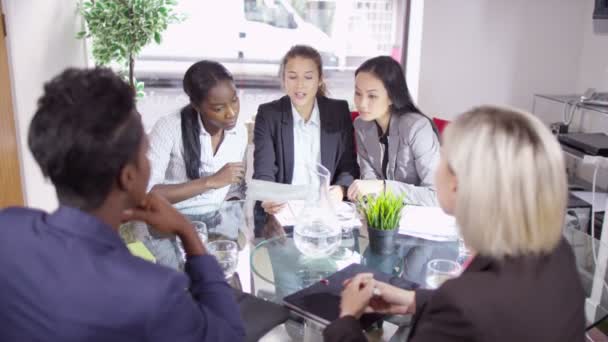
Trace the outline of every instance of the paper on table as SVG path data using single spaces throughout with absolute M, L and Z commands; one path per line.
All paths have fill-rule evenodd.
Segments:
M 262 201 L 285 202 L 295 200 L 305 200 L 310 194 L 310 187 L 306 185 L 298 185 L 284 184 L 267 181 L 257 180 L 251 180 L 247 182 L 247 189 L 246 193 L 247 199 L 257 201 Z
M 281 225 L 286 226 L 295 225 L 296 219 L 301 211 L 303 210 L 307 201 L 297 200 L 295 201 L 288 201 L 285 207 L 278 212 L 275 217 Z M 336 207 L 336 213 L 338 221 L 342 227 L 352 228 L 362 226 L 361 221 L 358 217 L 355 210 L 346 203 L 341 201 Z
M 595 204 L 592 203 L 592 192 L 588 191 L 573 191 L 572 194 L 586 202 L 594 205 L 595 212 L 604 212 L 606 207 L 606 202 L 608 199 L 608 194 L 601 192 L 595 192 Z
M 459 234 L 457 225 L 454 217 L 444 213 L 440 207 L 428 207 L 407 205 L 402 211 L 399 229 L 400 234 L 408 235 L 422 238 L 430 240 L 444 241 L 449 240 L 456 240 Z
M 290 201 L 286 202 L 286 204 L 279 212 L 275 214 L 275 217 L 279 223 L 283 226 L 291 226 L 296 224 L 296 218 L 304 207 L 306 201 L 299 200 Z

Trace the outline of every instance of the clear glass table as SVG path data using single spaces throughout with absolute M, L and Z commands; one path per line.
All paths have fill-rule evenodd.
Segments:
M 440 258 L 459 261 L 459 247 L 457 241 L 434 241 L 400 235 L 396 242 L 395 252 L 388 256 L 375 255 L 369 251 L 365 228 L 353 229 L 352 234 L 345 237 L 338 252 L 330 257 L 321 259 L 312 259 L 304 257 L 297 249 L 290 234 L 261 238 L 253 226 L 253 203 L 245 201 L 235 202 L 224 202 L 221 206 L 200 208 L 197 213 L 189 212 L 187 216 L 194 220 L 202 220 L 207 224 L 211 238 L 227 238 L 238 241 L 243 253 L 239 255 L 239 266 L 247 266 L 238 271 L 245 290 L 259 297 L 281 303 L 283 298 L 353 263 L 361 263 L 374 268 L 379 271 L 422 284 L 425 284 L 426 265 L 430 260 Z M 608 315 L 608 286 L 606 282 L 608 265 L 608 246 L 568 224 L 564 229 L 564 235 L 573 248 L 581 281 L 586 292 L 586 301 L 585 310 L 588 326 Z M 144 237 L 140 238 L 153 253 L 159 263 L 171 266 L 175 261 L 176 256 L 174 247 L 167 238 Z M 301 339 L 292 332 L 288 339 L 295 340 Z M 303 323 L 295 320 L 286 324 L 288 326 L 295 322 L 300 328 Z M 396 322 L 398 327 L 404 322 Z M 288 227 L 283 227 L 285 231 L 289 232 Z
M 203 222 L 206 227 L 209 242 L 217 240 L 229 240 L 237 242 L 240 251 L 247 250 L 252 236 L 248 236 L 250 233 L 247 212 L 251 210 L 247 206 L 252 204 L 246 201 L 226 201 L 218 205 L 210 205 L 191 208 L 187 211 L 182 213 L 191 221 Z M 154 228 L 141 223 L 134 224 L 135 234 L 154 255 L 158 263 L 176 269 L 180 269 L 181 265 L 181 254 L 177 246 L 175 236 L 170 236 L 158 233 Z M 242 263 L 247 263 L 247 257 L 240 257 Z
M 324 259 L 310 259 L 303 256 L 297 249 L 290 235 L 263 240 L 251 252 L 251 270 L 253 274 L 252 294 L 280 303 L 284 297 L 310 285 L 345 267 L 354 262 L 364 264 L 391 275 L 401 277 L 425 285 L 426 266 L 429 260 L 440 258 L 459 261 L 458 241 L 433 241 L 407 236 L 399 236 L 394 253 L 388 256 L 375 255 L 369 251 L 364 229 L 360 234 L 356 229 L 352 241 L 346 240 L 336 254 Z M 572 246 L 576 259 L 581 281 L 586 294 L 585 313 L 588 327 L 592 325 L 608 315 L 608 282 L 607 284 L 608 246 L 579 230 L 567 226 L 564 230 L 564 236 Z M 400 325 L 408 322 L 393 318 L 388 321 Z
M 291 235 L 276 237 L 261 241 L 251 252 L 251 269 L 254 276 L 253 289 L 254 293 L 259 290 L 265 298 L 280 303 L 284 297 L 300 290 L 340 270 L 353 263 L 363 264 L 376 270 L 394 276 L 401 277 L 424 285 L 426 270 L 426 265 L 429 260 L 440 258 L 458 261 L 458 243 L 454 241 L 439 242 L 404 236 L 400 236 L 397 240 L 394 253 L 387 255 L 379 255 L 371 252 L 368 246 L 368 240 L 365 233 L 355 229 L 349 238 L 343 238 L 341 246 L 337 252 L 326 258 L 310 258 L 302 255 L 296 247 Z
M 568 227 L 565 228 L 564 235 L 572 247 L 575 255 L 577 266 L 582 284 L 586 294 L 585 313 L 588 326 L 592 325 L 608 315 L 608 287 L 607 283 L 608 245 L 605 244 L 582 231 Z
M 354 229 L 351 234 L 344 234 L 340 248 L 329 257 L 313 259 L 302 255 L 296 247 L 292 235 L 288 234 L 274 237 L 260 241 L 251 252 L 252 293 L 259 297 L 282 304 L 283 298 L 316 282 L 353 263 L 359 263 L 394 277 L 401 277 L 424 285 L 427 264 L 429 260 L 440 258 L 458 261 L 458 241 L 432 241 L 413 237 L 401 236 L 397 239 L 394 252 L 389 255 L 379 255 L 371 252 L 365 228 L 358 229 Z M 322 327 L 294 315 L 293 319 L 285 323 L 283 334 L 277 339 L 294 341 L 307 340 L 321 340 Z M 368 340 L 404 340 L 407 335 L 410 317 L 396 316 L 389 318 L 381 325 L 382 329 L 377 329 L 368 333 Z

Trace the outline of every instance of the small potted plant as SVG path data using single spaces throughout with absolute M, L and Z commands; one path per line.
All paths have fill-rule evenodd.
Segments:
M 78 39 L 91 38 L 92 52 L 96 65 L 102 65 L 109 66 L 115 63 L 120 67 L 120 71 L 128 81 L 131 87 L 135 90 L 138 97 L 142 97 L 144 84 L 136 80 L 134 75 L 135 59 L 143 48 L 153 41 L 160 45 L 162 34 L 170 24 L 183 21 L 185 17 L 175 12 L 177 0 L 87 0 L 78 3 L 78 11 L 83 17 L 86 24 L 83 30 L 76 35 Z
M 384 255 L 392 254 L 394 251 L 395 236 L 398 229 L 402 210 L 405 205 L 402 197 L 396 196 L 389 191 L 377 195 L 367 196 L 363 197 L 359 204 L 361 211 L 367 222 L 370 249 L 374 253 Z

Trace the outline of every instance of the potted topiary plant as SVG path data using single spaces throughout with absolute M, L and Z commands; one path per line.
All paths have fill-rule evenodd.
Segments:
M 372 252 L 378 254 L 387 255 L 394 252 L 394 246 L 395 238 L 399 225 L 402 210 L 405 205 L 402 197 L 396 196 L 389 191 L 377 195 L 365 196 L 360 200 L 359 205 L 361 211 L 367 222 L 367 227 L 369 239 L 369 244 Z
M 162 32 L 166 29 L 169 24 L 183 20 L 182 16 L 175 13 L 176 0 L 88 0 L 79 5 L 78 10 L 85 20 L 86 24 L 85 29 L 77 34 L 77 38 L 92 38 L 92 54 L 97 65 L 106 65 L 116 64 L 122 68 L 119 72 L 123 74 L 139 97 L 143 96 L 143 82 L 136 81 L 134 75 L 135 58 L 144 46 L 154 41 L 160 45 Z

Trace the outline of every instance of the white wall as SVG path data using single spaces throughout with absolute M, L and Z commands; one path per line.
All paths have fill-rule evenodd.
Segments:
M 424 11 L 418 91 L 418 103 L 423 111 L 430 115 L 449 119 L 475 105 L 487 103 L 509 105 L 531 110 L 533 93 L 573 93 L 577 87 L 579 63 L 583 46 L 582 29 L 584 24 L 591 22 L 591 13 L 585 13 L 587 0 L 470 0 L 464 1 L 435 0 L 424 2 Z
M 581 93 L 588 88 L 595 88 L 599 91 L 608 92 L 608 20 L 591 20 L 594 4 L 594 0 L 581 0 L 586 3 L 585 12 L 585 19 L 581 38 L 583 43 L 579 71 L 577 87 L 578 92 Z
M 422 37 L 424 14 L 424 0 L 410 0 L 410 20 L 409 18 L 407 56 L 406 61 L 407 65 L 405 69 L 407 86 L 412 97 L 416 102 L 418 100 L 421 60 Z
M 27 146 L 27 137 L 28 127 L 35 110 L 37 100 L 42 93 L 42 87 L 45 82 L 69 66 L 82 67 L 86 65 L 86 61 L 83 42 L 74 38 L 81 26 L 81 21 L 76 12 L 76 0 L 1 0 L 6 17 L 8 48 L 14 103 L 13 101 L 19 139 L 24 191 L 27 205 L 48 210 L 56 209 L 57 201 L 54 189 L 43 177 Z

